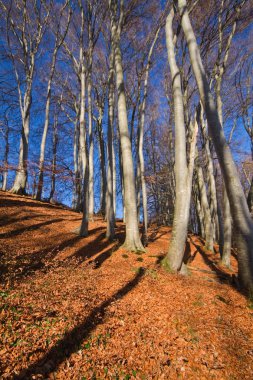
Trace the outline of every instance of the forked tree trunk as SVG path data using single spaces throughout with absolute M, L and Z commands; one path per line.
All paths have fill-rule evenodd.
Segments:
M 239 279 L 242 285 L 250 291 L 253 291 L 253 224 L 239 176 L 223 131 L 213 97 L 211 93 L 206 75 L 201 58 L 195 35 L 192 28 L 186 4 L 186 0 L 178 0 L 179 9 L 181 17 L 181 23 L 186 38 L 193 70 L 196 80 L 200 95 L 201 101 L 205 111 L 208 123 L 209 129 L 215 148 L 223 176 L 230 204 L 233 221 L 238 234 L 238 261 Z
M 183 273 L 184 266 L 183 262 L 185 251 L 185 245 L 187 236 L 189 219 L 192 181 L 193 167 L 195 152 L 196 137 L 193 131 L 193 136 L 190 157 L 189 169 L 187 166 L 186 143 L 186 135 L 184 113 L 183 96 L 181 86 L 181 78 L 179 69 L 176 62 L 173 38 L 173 25 L 174 11 L 173 7 L 166 19 L 166 41 L 171 77 L 172 86 L 175 124 L 175 166 L 176 188 L 176 197 L 171 240 L 168 253 L 163 262 L 164 264 L 170 271 L 175 272 L 181 271 Z

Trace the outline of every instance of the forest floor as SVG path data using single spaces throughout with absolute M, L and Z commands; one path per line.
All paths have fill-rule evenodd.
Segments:
M 188 236 L 187 248 L 192 258 L 190 265 L 191 275 L 187 277 L 169 274 L 160 266 L 160 262 L 167 250 L 170 237 L 170 228 L 151 227 L 149 233 L 149 246 L 144 254 L 129 253 L 120 247 L 124 237 L 124 227 L 122 223 L 117 223 L 115 242 L 109 243 L 105 238 L 106 223 L 97 217 L 90 225 L 90 235 L 86 238 L 80 238 L 72 232 L 80 223 L 81 215 L 61 207 L 35 201 L 31 199 L 0 192 L 0 273 L 1 277 L 0 300 L 0 379 L 121 379 L 184 379 L 253 380 L 253 304 L 232 284 L 237 269 L 235 255 L 232 259 L 232 271 L 227 270 L 219 264 L 219 252 L 212 253 L 205 250 L 201 239 L 193 235 Z

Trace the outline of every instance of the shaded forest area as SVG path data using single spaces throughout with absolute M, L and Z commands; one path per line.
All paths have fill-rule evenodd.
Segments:
M 234 379 L 252 379 L 253 225 L 253 109 L 252 104 L 253 0 L 159 0 L 60 0 L 0 0 L 0 166 L 1 244 L 0 253 L 2 342 L 0 367 L 4 378 L 149 379 Z

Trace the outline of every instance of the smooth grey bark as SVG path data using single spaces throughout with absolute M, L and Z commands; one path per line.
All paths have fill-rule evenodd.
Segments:
M 191 149 L 189 167 L 187 165 L 186 142 L 186 134 L 184 114 L 183 95 L 182 93 L 180 72 L 176 62 L 173 37 L 174 37 L 173 28 L 174 10 L 172 8 L 166 20 L 166 41 L 171 77 L 173 96 L 175 127 L 175 165 L 176 193 L 175 206 L 171 239 L 168 252 L 163 262 L 164 264 L 170 271 L 175 272 L 181 271 L 183 274 L 184 265 L 183 261 L 185 252 L 185 245 L 187 236 L 190 211 L 191 190 L 192 184 L 193 166 L 195 153 L 196 133 L 193 132 L 192 144 Z
M 213 251 L 213 237 L 214 237 L 212 220 L 209 205 L 204 177 L 202 167 L 200 166 L 198 154 L 196 154 L 196 171 L 199 190 L 201 207 L 203 212 L 204 219 L 205 239 L 205 248 L 209 250 Z
M 181 16 L 181 23 L 186 39 L 188 47 L 192 66 L 200 95 L 201 101 L 205 111 L 209 128 L 209 132 L 212 138 L 219 162 L 222 172 L 230 204 L 232 216 L 235 228 L 238 232 L 238 273 L 240 284 L 251 292 L 253 289 L 253 224 L 237 170 L 229 147 L 226 141 L 222 127 L 220 123 L 218 114 L 213 97 L 211 93 L 206 75 L 202 62 L 195 35 L 193 31 L 189 17 L 185 0 L 178 0 L 179 11 Z
M 81 211 L 81 162 L 79 153 L 80 147 L 80 135 L 79 114 L 79 110 L 77 110 L 76 117 L 74 121 L 74 143 L 73 150 L 74 172 L 74 183 L 73 204 L 73 209 L 77 211 Z
M 222 240 L 223 232 L 223 228 L 222 223 L 219 222 L 218 211 L 218 207 L 216 187 L 214 173 L 213 161 L 210 146 L 210 141 L 208 135 L 206 122 L 204 119 L 203 110 L 201 106 L 200 114 L 200 118 L 199 122 L 201 127 L 202 134 L 204 142 L 204 146 L 205 154 L 207 162 L 207 171 L 208 185 L 210 196 L 210 211 L 213 225 L 214 239 L 216 238 L 220 242 L 220 236 Z
M 199 198 L 199 191 L 198 187 L 197 180 L 196 177 L 193 184 L 193 190 L 195 205 L 198 221 L 199 230 L 198 232 L 200 236 L 204 239 L 205 239 L 205 234 L 204 221 L 204 217 L 203 210 L 202 210 Z
M 94 213 L 94 146 L 93 131 L 92 110 L 92 96 L 91 98 L 92 84 L 91 70 L 92 62 L 92 58 L 90 58 L 89 68 L 88 73 L 88 83 L 87 87 L 88 103 L 88 122 L 89 144 L 89 190 L 88 188 L 89 194 L 89 219 L 93 221 Z
M 114 171 L 113 164 L 114 166 L 113 157 L 113 132 L 114 110 L 114 58 L 114 54 L 113 43 L 112 43 L 110 55 L 109 60 L 109 69 L 108 92 L 108 118 L 107 141 L 108 162 L 107 171 L 107 180 L 106 203 L 106 216 L 107 224 L 106 237 L 109 239 L 113 239 L 115 234 L 115 227 L 114 194 Z
M 46 103 L 45 114 L 45 119 L 43 132 L 40 149 L 39 173 L 38 184 L 36 195 L 36 199 L 39 200 L 41 199 L 43 186 L 44 168 L 45 153 L 47 136 L 49 124 L 49 114 L 50 110 L 51 94 L 51 86 L 55 69 L 57 52 L 58 50 L 57 45 L 55 45 L 52 61 L 50 73 L 48 82 L 47 91 Z
M 20 105 L 22 117 L 22 125 L 20 145 L 19 152 L 19 160 L 18 167 L 15 178 L 13 186 L 10 191 L 16 194 L 26 194 L 26 187 L 28 172 L 27 168 L 28 160 L 28 147 L 29 141 L 30 119 L 30 109 L 32 102 L 31 94 L 32 86 L 32 82 L 34 70 L 34 58 L 33 56 L 32 70 L 30 75 L 27 79 L 27 84 L 28 82 L 27 88 L 25 93 L 23 105 L 22 104 L 22 100 L 20 97 Z
M 100 181 L 100 209 L 99 211 L 104 218 L 106 214 L 106 193 L 107 189 L 106 170 L 106 161 L 105 144 L 103 130 L 102 125 L 103 111 L 101 107 L 99 107 L 99 116 L 97 121 L 98 131 L 99 148 L 100 166 L 100 174 L 101 172 Z
M 244 1 L 241 2 L 240 6 L 235 8 L 236 16 L 234 21 L 224 49 L 225 53 L 222 60 L 223 42 L 222 13 L 224 9 L 224 0 L 221 1 L 219 16 L 218 18 L 219 34 L 219 41 L 218 56 L 217 61 L 215 67 L 215 76 L 216 82 L 215 86 L 216 98 L 216 103 L 218 115 L 221 127 L 223 128 L 223 106 L 221 94 L 221 89 L 222 81 L 227 65 L 229 54 L 231 48 L 232 40 L 234 36 L 236 30 L 238 18 L 242 8 Z M 230 265 L 231 248 L 232 232 L 232 223 L 231 216 L 230 205 L 227 192 L 225 188 L 223 190 L 223 209 L 224 231 L 224 238 L 223 245 L 221 251 L 222 263 L 229 267 Z
M 116 159 L 114 143 L 114 130 L 112 127 L 112 149 L 113 167 L 113 204 L 114 214 L 116 217 L 116 184 L 117 186 L 116 179 Z
M 156 32 L 155 36 L 150 48 L 147 59 L 147 64 L 145 70 L 143 98 L 140 109 L 140 119 L 138 131 L 138 159 L 139 157 L 138 174 L 139 181 L 141 184 L 142 195 L 143 217 L 143 227 L 144 227 L 142 239 L 145 245 L 147 245 L 148 239 L 147 240 L 148 221 L 147 198 L 147 193 L 145 177 L 145 164 L 143 152 L 144 130 L 145 121 L 146 99 L 147 99 L 148 83 L 149 72 L 151 63 L 151 59 L 156 42 L 158 38 L 161 27 L 159 27 Z
M 80 236 L 88 236 L 89 206 L 89 164 L 88 159 L 89 159 L 87 146 L 86 133 L 85 113 L 86 91 L 86 69 L 84 61 L 84 49 L 83 45 L 84 41 L 84 10 L 81 2 L 79 0 L 79 4 L 81 15 L 81 27 L 79 53 L 79 62 L 80 72 L 79 76 L 80 82 L 80 113 L 79 118 L 80 132 L 79 136 L 80 140 L 80 156 L 82 164 L 83 196 L 83 213 L 81 225 L 77 231 Z
M 230 267 L 231 263 L 231 256 L 232 236 L 232 229 L 231 216 L 229 200 L 227 195 L 225 186 L 223 184 L 223 209 L 224 229 L 224 243 L 223 247 L 221 260 L 224 265 L 228 267 Z
M 80 236 L 88 236 L 89 206 L 89 177 L 88 156 L 86 136 L 85 113 L 85 82 L 86 84 L 85 75 L 85 69 L 84 64 L 82 64 L 80 77 L 81 81 L 80 107 L 80 116 L 79 120 L 80 128 L 80 154 L 82 162 L 82 167 L 83 189 L 83 214 L 81 226 L 79 232 Z
M 124 244 L 125 248 L 131 251 L 144 251 L 144 249 L 140 239 L 138 222 L 137 217 L 137 210 L 136 195 L 133 160 L 128 127 L 127 112 L 125 91 L 124 82 L 121 51 L 120 48 L 120 35 L 121 23 L 119 20 L 117 28 L 115 18 L 116 12 L 112 11 L 112 38 L 115 48 L 115 62 L 116 82 L 118 99 L 117 103 L 118 107 L 118 116 L 120 139 L 122 154 L 123 175 L 124 181 L 124 202 L 126 213 L 126 236 Z M 121 20 L 123 16 L 123 0 L 121 0 L 120 15 Z

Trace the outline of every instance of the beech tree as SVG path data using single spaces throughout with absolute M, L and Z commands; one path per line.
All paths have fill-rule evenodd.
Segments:
M 171 242 L 170 241 L 169 251 L 164 263 L 169 266 L 170 271 L 179 271 L 183 272 L 185 266 L 183 265 L 184 251 L 188 228 L 190 205 L 193 169 L 194 164 L 197 124 L 196 118 L 193 122 L 194 124 L 192 131 L 192 139 L 191 143 L 189 164 L 187 166 L 186 141 L 186 134 L 184 116 L 183 93 L 182 95 L 180 72 L 176 60 L 174 50 L 174 40 L 173 27 L 174 9 L 172 8 L 166 20 L 166 41 L 168 53 L 168 57 L 171 74 L 171 81 L 172 85 L 174 109 L 175 127 L 175 168 L 176 190 L 176 194 L 174 215 Z
M 9 57 L 11 61 L 17 85 L 19 104 L 22 121 L 22 125 L 19 155 L 19 162 L 14 184 L 11 190 L 14 193 L 24 194 L 26 192 L 27 174 L 28 149 L 29 145 L 30 116 L 32 101 L 32 87 L 34 78 L 36 59 L 42 39 L 46 29 L 49 18 L 51 7 L 51 3 L 47 6 L 46 2 L 42 1 L 40 6 L 36 3 L 25 0 L 22 7 L 15 1 L 6 6 L 3 1 L 0 2 L 1 8 L 5 15 L 6 19 L 7 43 Z M 15 59 L 18 54 L 19 60 Z
M 124 202 L 126 213 L 125 217 L 126 219 L 126 236 L 124 245 L 127 250 L 134 251 L 143 251 L 144 249 L 140 239 L 137 216 L 137 209 L 135 183 L 133 160 L 131 148 L 131 143 L 129 135 L 128 126 L 126 102 L 122 62 L 122 58 L 120 46 L 120 39 L 124 16 L 124 0 L 121 0 L 119 5 L 117 1 L 111 0 L 109 3 L 112 28 L 111 27 L 112 43 L 112 48 L 114 49 L 115 59 L 116 84 L 117 88 L 118 117 L 122 160 L 124 185 Z M 118 8 L 119 10 L 119 16 L 117 19 Z

